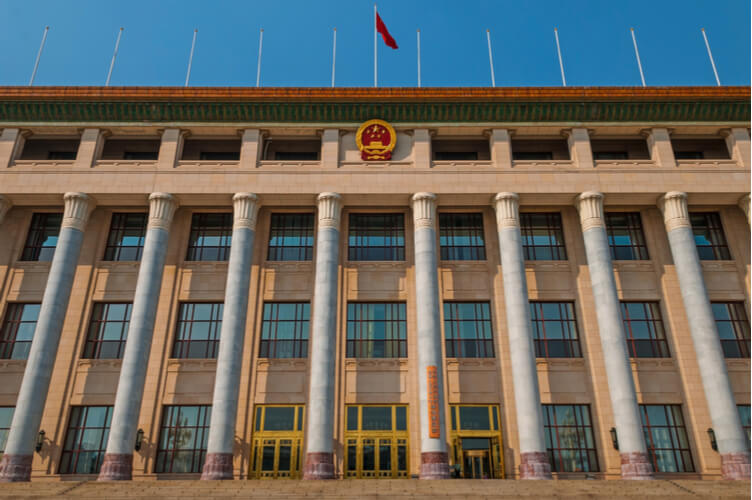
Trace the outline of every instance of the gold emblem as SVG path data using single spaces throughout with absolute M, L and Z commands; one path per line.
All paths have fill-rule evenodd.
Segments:
M 356 135 L 356 142 L 358 147 L 361 152 L 361 158 L 365 161 L 374 161 L 378 160 L 385 161 L 391 160 L 391 154 L 396 145 L 396 133 L 393 127 L 385 121 L 378 119 L 375 119 L 364 122 L 359 128 Z

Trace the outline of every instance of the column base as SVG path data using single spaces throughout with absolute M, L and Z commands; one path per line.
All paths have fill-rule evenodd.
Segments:
M 119 481 L 132 479 L 132 474 L 133 454 L 125 454 L 105 453 L 103 461 L 97 481 Z
M 333 453 L 329 452 L 309 452 L 306 456 L 303 477 L 304 480 L 312 480 L 335 479 L 333 457 Z
M 444 452 L 422 452 L 421 454 L 420 479 L 450 479 L 450 473 L 448 461 L 448 453 Z
M 5 453 L 0 461 L 0 482 L 26 482 L 30 481 L 31 471 L 31 467 L 33 459 L 33 455 L 23 455 L 11 454 Z
M 520 479 L 545 480 L 552 479 L 551 468 L 546 452 L 525 452 L 520 454 L 520 466 L 519 464 Z
M 750 480 L 750 454 L 745 452 L 741 452 L 739 453 L 727 453 L 721 455 L 721 466 L 722 478 L 725 480 Z
M 201 480 L 231 480 L 234 478 L 233 471 L 233 453 L 207 453 L 201 476 Z
M 636 452 L 631 452 L 627 453 L 621 453 L 621 475 L 622 479 L 635 480 L 650 480 L 654 479 L 654 474 L 653 466 L 647 454 L 648 453 Z

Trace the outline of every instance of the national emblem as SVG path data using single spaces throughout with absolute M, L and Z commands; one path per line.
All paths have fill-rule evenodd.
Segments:
M 396 133 L 392 126 L 383 120 L 375 119 L 364 122 L 359 128 L 356 135 L 356 142 L 358 147 L 361 152 L 361 158 L 365 161 L 374 161 L 379 160 L 386 161 L 391 160 L 391 154 L 395 147 L 396 143 Z

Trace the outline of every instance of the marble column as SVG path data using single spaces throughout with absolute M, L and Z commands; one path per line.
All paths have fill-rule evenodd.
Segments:
M 311 336 L 309 390 L 306 429 L 306 438 L 307 444 L 303 479 L 335 479 L 333 455 L 334 425 L 335 356 L 336 346 L 338 275 L 340 232 L 339 228 L 342 203 L 340 194 L 335 193 L 321 193 L 318 197 L 318 222 L 316 252 L 315 279 Z
M 576 205 L 579 212 L 585 247 L 607 380 L 615 427 L 617 431 L 621 461 L 621 475 L 623 479 L 653 479 L 653 468 L 647 452 L 626 339 L 605 224 L 602 193 L 596 192 L 585 192 L 577 197 Z
M 509 343 L 518 431 L 520 458 L 519 472 L 521 479 L 551 479 L 551 467 L 548 459 L 544 435 L 543 420 L 530 313 L 519 219 L 519 201 L 517 193 L 498 193 L 494 199 L 500 248 L 502 275 L 504 288 L 505 306 Z
M 172 195 L 165 193 L 152 193 L 149 198 L 150 205 L 149 220 L 144 247 L 139 269 L 130 322 L 117 390 L 106 451 L 98 480 L 128 480 L 132 478 L 133 454 L 153 333 L 168 243 L 170 225 L 178 203 Z
M 233 196 L 234 220 L 228 270 L 218 357 L 206 458 L 201 478 L 205 480 L 222 479 L 233 479 L 233 452 L 242 360 L 243 358 L 254 239 L 258 208 L 257 195 L 249 193 L 238 193 Z
M 83 232 L 93 205 L 91 198 L 84 193 L 66 193 L 64 197 L 65 209 L 58 240 L 49 273 L 35 330 L 4 453 L 0 462 L 0 482 L 29 481 L 35 443 L 47 397 L 52 374 L 83 238 Z
M 413 195 L 411 200 L 414 224 L 417 334 L 421 454 L 420 479 L 449 479 L 449 470 L 445 428 L 445 410 L 443 381 L 442 332 L 440 324 L 436 237 L 435 223 L 436 219 L 436 195 L 424 192 Z
M 713 313 L 708 295 L 689 217 L 686 192 L 669 192 L 659 199 L 659 205 L 663 212 L 668 238 L 697 359 L 701 379 L 721 459 L 721 471 L 724 479 L 750 479 L 750 444 L 742 427 L 730 381 Z

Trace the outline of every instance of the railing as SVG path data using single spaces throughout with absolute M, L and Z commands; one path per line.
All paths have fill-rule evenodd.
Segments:
M 178 167 L 209 167 L 213 168 L 226 167 L 236 167 L 240 164 L 239 160 L 180 160 L 177 164 Z
M 98 160 L 95 165 L 97 167 L 152 167 L 157 164 L 157 160 L 129 160 L 118 159 L 114 160 Z
M 487 168 L 493 166 L 493 162 L 489 160 L 434 160 L 431 164 L 435 167 L 460 167 L 464 168 L 473 167 L 478 167 Z
M 41 160 L 15 160 L 13 165 L 19 167 L 67 167 L 72 166 L 75 162 L 75 160 Z
M 571 160 L 513 160 L 512 163 L 513 168 L 545 167 L 564 167 L 569 168 L 574 167 L 574 162 Z
M 738 167 L 739 165 L 735 160 L 731 159 L 678 159 L 676 162 L 678 167 L 694 167 L 713 168 L 724 167 L 729 168 Z
M 317 160 L 309 160 L 289 161 L 267 160 L 262 160 L 258 162 L 258 167 L 263 168 L 279 168 L 302 167 L 321 167 L 321 162 Z
M 594 160 L 595 167 L 632 167 L 636 166 L 645 167 L 655 166 L 655 162 L 650 159 L 620 159 L 616 160 Z

